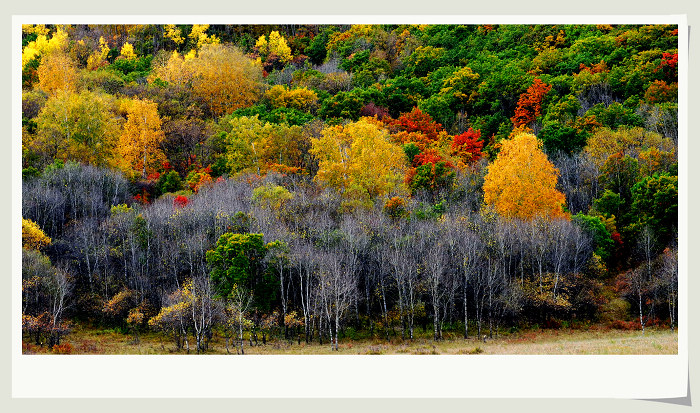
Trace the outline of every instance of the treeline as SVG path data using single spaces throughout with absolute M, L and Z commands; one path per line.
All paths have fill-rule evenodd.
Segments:
M 44 250 L 52 262 L 43 262 L 40 254 L 28 248 L 23 252 L 23 280 L 36 283 L 24 286 L 25 315 L 48 313 L 57 321 L 56 328 L 27 326 L 30 334 L 65 333 L 60 320 L 76 318 L 137 329 L 156 328 L 171 333 L 181 346 L 189 334 L 197 335 L 197 350 L 203 350 L 214 331 L 237 338 L 239 328 L 263 334 L 336 342 L 343 325 L 388 338 L 396 334 L 411 339 L 417 326 L 431 329 L 435 339 L 440 339 L 445 325 L 462 328 L 463 336 L 493 334 L 505 326 L 554 325 L 565 320 L 596 320 L 607 305 L 603 286 L 610 276 L 595 250 L 606 250 L 607 241 L 585 215 L 572 219 L 510 219 L 471 209 L 469 184 L 480 179 L 478 169 L 458 179 L 450 201 L 438 206 L 415 199 L 404 205 L 372 208 L 342 213 L 342 200 L 334 191 L 322 190 L 307 180 L 270 174 L 262 180 L 247 176 L 218 183 L 179 203 L 175 196 L 163 196 L 149 206 L 126 206 L 126 193 L 118 190 L 127 181 L 111 172 L 71 163 L 48 170 L 22 188 L 24 217 L 43 223 L 47 214 L 77 218 L 65 227 L 46 226 L 51 241 Z M 633 262 L 643 263 L 620 291 L 633 302 L 642 299 L 639 314 L 644 319 L 675 317 L 675 251 L 661 251 L 647 230 L 636 247 Z M 648 264 L 651 277 L 641 290 L 634 290 L 636 279 L 645 279 Z M 62 301 L 60 308 L 47 304 Z M 63 286 L 54 280 L 62 276 Z

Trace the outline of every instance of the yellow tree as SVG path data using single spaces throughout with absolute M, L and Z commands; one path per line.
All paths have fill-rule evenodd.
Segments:
M 124 103 L 127 114 L 127 120 L 120 137 L 118 150 L 123 163 L 122 168 L 127 172 L 141 172 L 142 178 L 146 178 L 148 174 L 156 171 L 166 159 L 160 145 L 165 137 L 161 127 L 161 120 L 157 110 L 157 104 L 151 101 L 135 99 Z
M 362 119 L 357 122 L 342 126 L 330 126 L 323 130 L 320 138 L 311 140 L 312 147 L 309 152 L 319 161 L 319 168 L 315 180 L 325 186 L 339 190 L 344 197 L 365 204 L 373 197 L 381 196 L 401 187 L 403 177 L 407 168 L 405 155 L 400 147 L 390 142 L 388 132 L 369 121 Z
M 285 85 L 275 85 L 265 92 L 266 99 L 269 99 L 271 105 L 276 108 L 281 107 L 287 107 L 297 109 L 304 111 L 308 111 L 317 106 L 318 98 L 317 93 L 304 87 L 289 90 Z
M 22 55 L 22 68 L 30 61 L 35 58 L 55 53 L 61 53 L 66 51 L 69 43 L 68 35 L 60 26 L 50 38 L 47 37 L 49 32 L 42 24 L 31 29 L 32 32 L 38 35 L 36 39 L 30 42 L 23 48 Z
M 122 47 L 120 51 L 120 56 L 128 60 L 133 59 L 135 59 L 137 56 L 132 45 L 130 43 L 126 42 Z
M 76 160 L 96 165 L 108 165 L 114 154 L 118 133 L 118 125 L 113 115 L 111 99 L 106 95 L 94 92 L 83 91 L 79 93 L 60 92 L 55 96 L 49 98 L 37 117 L 37 138 L 31 143 L 51 161 L 55 158 Z
M 52 53 L 43 57 L 37 71 L 39 82 L 38 87 L 51 96 L 56 95 L 60 90 L 71 92 L 77 90 L 78 76 L 78 71 L 76 63 L 68 56 L 62 53 Z
M 220 43 L 220 39 L 213 35 L 208 35 L 205 33 L 209 28 L 209 24 L 202 25 L 198 25 L 196 24 L 192 26 L 192 30 L 188 36 L 191 39 L 195 42 L 195 46 L 198 50 L 205 44 L 216 44 Z
M 89 70 L 95 70 L 99 68 L 108 64 L 107 59 L 110 49 L 104 37 L 100 37 L 99 42 L 99 48 L 91 53 L 88 57 L 86 67 Z
M 27 219 L 22 218 L 22 248 L 39 251 L 43 248 L 51 244 L 51 238 L 47 236 L 35 222 Z
M 173 51 L 168 60 L 162 64 L 155 67 L 148 79 L 151 83 L 157 79 L 167 82 L 178 87 L 186 87 L 191 86 L 191 82 L 194 74 L 191 65 L 187 64 L 182 56 L 178 52 Z
M 246 172 L 252 172 L 261 173 L 261 167 L 264 163 L 262 148 L 262 144 L 268 137 L 274 133 L 274 127 L 269 123 L 260 121 L 257 116 L 250 117 L 241 117 L 230 119 L 224 127 L 229 129 L 225 139 L 225 143 L 227 148 L 226 155 L 227 162 L 229 167 L 233 173 Z
M 494 208 L 501 216 L 528 219 L 532 219 L 536 217 L 568 217 L 563 208 L 566 197 L 555 188 L 559 172 L 548 159 L 541 149 L 542 144 L 535 135 L 523 133 L 503 142 L 500 153 L 496 159 L 488 168 L 483 187 L 485 204 Z
M 257 47 L 261 57 L 264 61 L 268 56 L 273 55 L 277 56 L 282 63 L 287 63 L 292 60 L 291 49 L 282 35 L 280 35 L 278 31 L 272 31 L 266 40 L 265 35 L 261 35 L 257 41 L 255 46 Z
M 185 40 L 182 36 L 182 32 L 180 28 L 173 24 L 168 24 L 164 26 L 164 37 L 172 41 L 177 45 L 181 45 Z
M 241 117 L 229 119 L 221 125 L 227 130 L 224 139 L 226 147 L 226 157 L 229 168 L 233 173 L 246 172 L 254 172 L 262 175 L 272 168 L 277 168 L 281 166 L 285 169 L 297 170 L 301 168 L 302 160 L 302 148 L 308 147 L 309 137 L 300 126 L 275 125 L 262 121 L 256 116 L 250 117 Z
M 248 58 L 235 47 L 218 44 L 204 44 L 196 57 L 184 63 L 189 64 L 193 73 L 192 86 L 192 91 L 195 96 L 205 103 L 211 113 L 216 116 L 229 114 L 235 110 L 252 105 L 258 98 L 261 91 L 262 69 L 258 63 Z

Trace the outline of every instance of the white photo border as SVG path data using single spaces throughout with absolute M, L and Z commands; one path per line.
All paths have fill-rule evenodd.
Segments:
M 688 29 L 686 15 L 621 16 L 488 15 L 470 16 L 337 16 L 252 15 L 242 16 L 22 16 L 12 17 L 12 347 L 12 396 L 62 398 L 85 397 L 242 397 L 246 398 L 391 397 L 568 398 L 639 398 L 652 399 L 686 397 L 688 382 Z M 394 24 L 398 23 L 443 24 L 677 24 L 679 32 L 679 113 L 679 305 L 678 355 L 568 356 L 551 355 L 537 356 L 362 356 L 358 355 L 298 356 L 162 356 L 22 355 L 21 343 L 21 24 L 281 24 Z

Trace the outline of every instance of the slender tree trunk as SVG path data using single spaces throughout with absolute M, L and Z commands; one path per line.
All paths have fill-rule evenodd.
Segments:
M 467 291 L 467 285 L 468 279 L 465 275 L 465 279 L 463 291 L 463 300 L 464 322 L 464 338 L 468 340 L 468 312 Z

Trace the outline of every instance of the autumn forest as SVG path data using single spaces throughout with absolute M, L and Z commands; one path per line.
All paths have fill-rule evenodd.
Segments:
M 87 332 L 110 332 L 131 346 L 157 339 L 161 353 L 247 353 L 275 342 L 293 346 L 317 345 L 335 353 L 351 342 L 483 342 L 529 331 L 598 329 L 635 332 L 676 330 L 678 313 L 678 26 L 658 25 L 22 25 L 22 337 L 24 353 L 100 353 L 99 343 L 71 339 Z

